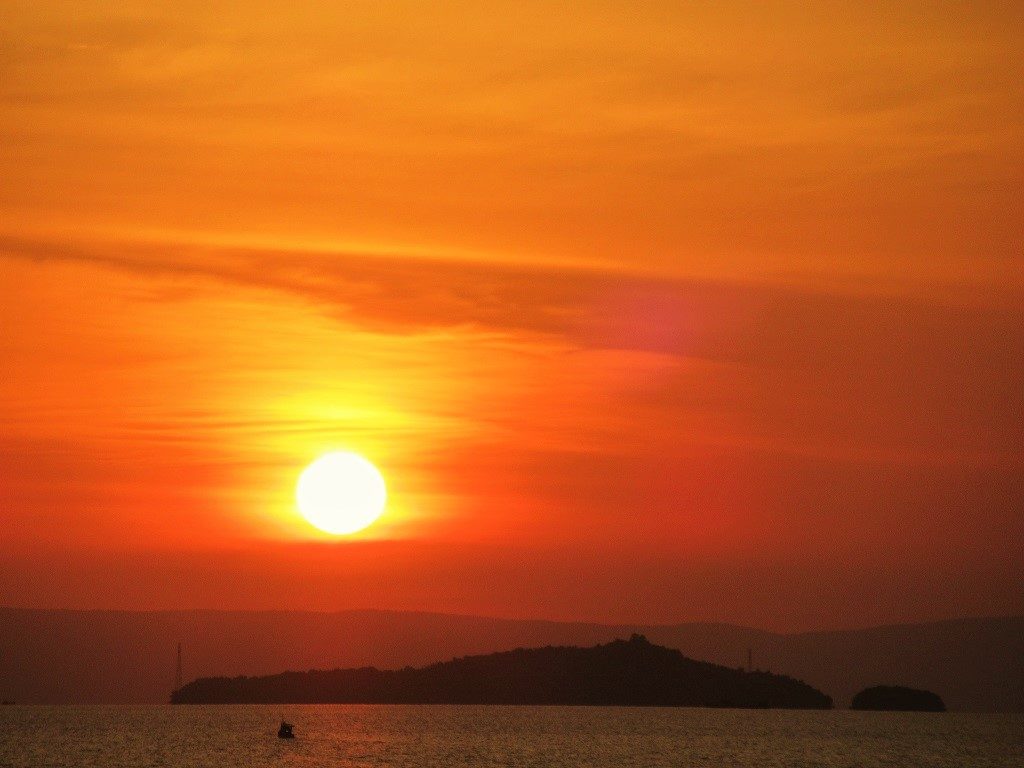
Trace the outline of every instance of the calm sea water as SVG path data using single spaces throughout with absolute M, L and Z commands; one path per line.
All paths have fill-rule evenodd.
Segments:
M 252 766 L 435 766 L 449 768 L 492 766 L 647 768 L 666 766 L 764 768 L 905 766 L 910 767 L 1024 766 L 1024 715 L 756 711 L 659 708 L 311 705 L 307 706 L 245 706 L 62 706 L 0 706 L 0 765 L 5 768 L 55 766 L 147 767 Z M 278 740 L 275 732 L 282 716 L 295 724 L 296 740 Z

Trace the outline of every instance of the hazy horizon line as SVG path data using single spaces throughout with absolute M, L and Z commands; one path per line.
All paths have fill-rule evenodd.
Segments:
M 660 628 L 690 626 L 721 626 L 779 636 L 789 636 L 867 631 L 984 621 L 1024 620 L 1024 613 L 966 615 L 918 621 L 898 621 L 879 624 L 780 631 L 721 620 L 683 620 L 672 622 L 640 621 L 631 622 L 582 619 L 562 619 L 538 617 L 515 617 L 415 609 L 361 608 L 315 609 L 277 608 L 219 608 L 215 607 L 161 608 L 46 607 L 0 604 L 0 611 L 67 613 L 177 614 L 188 613 L 227 614 L 305 614 L 314 615 L 371 614 L 407 615 L 441 617 L 456 619 L 478 619 L 501 622 L 559 624 L 631 629 L 636 628 Z

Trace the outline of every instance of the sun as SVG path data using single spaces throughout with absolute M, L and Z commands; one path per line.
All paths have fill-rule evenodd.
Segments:
M 384 478 L 372 463 L 360 455 L 349 452 L 333 452 L 321 456 L 306 467 L 299 477 L 296 489 L 296 498 L 298 509 L 307 521 L 324 532 L 341 535 L 357 532 L 371 525 L 384 511 L 387 496 Z

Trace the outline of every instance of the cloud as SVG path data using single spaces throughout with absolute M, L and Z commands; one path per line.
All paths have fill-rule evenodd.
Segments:
M 272 249 L 162 245 L 82 247 L 9 239 L 0 244 L 8 258 L 84 262 L 186 287 L 190 284 L 227 284 L 288 295 L 348 326 L 397 337 L 445 330 L 476 335 L 466 348 L 504 338 L 548 360 L 617 398 L 631 418 L 672 424 L 679 414 L 725 413 L 720 440 L 851 460 L 886 460 L 1019 462 L 1024 408 L 1024 363 L 1014 351 L 1024 347 L 1024 315 L 1012 285 L 981 303 L 958 304 L 910 295 L 837 292 L 783 284 L 680 279 L 581 267 L 481 263 L 467 260 Z M 554 396 L 577 397 L 578 386 L 549 377 Z M 636 372 L 633 378 L 619 371 L 619 358 Z

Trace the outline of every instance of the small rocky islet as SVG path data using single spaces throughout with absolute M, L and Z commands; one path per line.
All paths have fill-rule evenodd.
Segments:
M 851 701 L 851 709 L 865 711 L 906 711 L 929 712 L 946 712 L 946 707 L 941 697 L 930 691 L 900 686 L 887 686 L 881 685 L 867 688 L 857 693 Z

